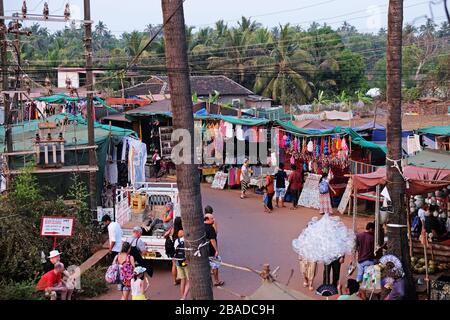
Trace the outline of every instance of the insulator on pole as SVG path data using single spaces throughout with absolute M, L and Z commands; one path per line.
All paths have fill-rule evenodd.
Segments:
M 26 18 L 27 12 L 27 6 L 26 1 L 23 1 L 22 10 L 22 14 L 23 18 Z
M 48 3 L 46 2 L 44 3 L 43 14 L 45 19 L 48 19 L 49 14 L 49 10 Z
M 66 21 L 70 19 L 71 12 L 70 11 L 70 7 L 69 3 L 66 3 L 64 13 L 64 17 Z

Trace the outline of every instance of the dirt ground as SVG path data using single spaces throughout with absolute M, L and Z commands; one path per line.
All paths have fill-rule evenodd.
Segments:
M 208 184 L 202 184 L 202 191 L 203 206 L 210 205 L 214 208 L 216 218 L 220 227 L 218 238 L 220 254 L 224 262 L 235 265 L 261 270 L 263 264 L 268 263 L 272 270 L 280 266 L 277 279 L 285 285 L 289 280 L 289 287 L 300 291 L 309 295 L 315 299 L 324 299 L 303 288 L 301 279 L 297 254 L 293 251 L 291 243 L 300 233 L 313 216 L 318 216 L 318 210 L 303 208 L 294 211 L 287 208 L 275 209 L 271 215 L 263 212 L 262 197 L 251 192 L 248 199 L 240 200 L 238 190 L 212 190 Z M 259 287 L 261 280 L 256 274 L 223 266 L 220 270 L 221 279 L 225 281 L 224 289 L 214 288 L 214 298 L 220 300 L 227 300 L 240 299 L 234 294 L 243 295 L 250 295 Z M 150 282 L 150 287 L 147 293 L 147 298 L 154 300 L 179 299 L 179 288 L 172 284 L 170 269 L 167 264 L 159 262 L 155 266 L 154 275 Z M 120 293 L 112 286 L 108 293 L 97 298 L 99 300 L 109 300 L 120 299 Z M 347 278 L 347 268 L 351 260 L 349 256 L 341 268 L 341 281 L 344 285 Z M 363 230 L 369 218 L 365 217 L 357 217 L 357 231 Z M 322 284 L 322 266 L 318 266 L 317 275 L 314 282 L 315 289 Z M 352 220 L 350 216 L 345 215 L 341 217 L 347 226 L 352 227 Z M 290 279 L 292 269 L 294 274 Z
M 412 130 L 433 126 L 437 126 L 450 125 L 450 115 L 403 115 L 402 120 L 403 130 L 411 131 Z M 327 123 L 332 124 L 338 126 L 349 126 L 356 127 L 365 124 L 369 122 L 373 122 L 373 117 L 366 117 L 364 118 L 355 118 L 350 121 L 327 121 Z M 376 121 L 377 123 L 386 127 L 387 125 L 387 117 L 384 115 L 378 115 Z

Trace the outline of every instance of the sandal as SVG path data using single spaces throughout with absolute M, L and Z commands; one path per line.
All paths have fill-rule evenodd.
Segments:
M 222 286 L 225 284 L 224 281 L 220 281 L 214 284 L 215 287 Z

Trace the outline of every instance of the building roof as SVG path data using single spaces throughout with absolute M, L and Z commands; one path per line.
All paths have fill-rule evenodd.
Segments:
M 209 76 L 191 76 L 190 79 L 192 93 L 196 92 L 198 96 L 207 96 L 210 94 L 214 94 L 214 91 L 219 91 L 221 96 L 246 96 L 253 95 L 253 92 L 232 80 L 222 75 L 214 76 L 207 75 Z M 132 95 L 148 95 L 149 93 L 154 94 L 166 94 L 170 93 L 168 76 L 152 76 L 150 80 L 144 83 L 125 89 L 125 93 L 127 96 Z M 164 83 L 168 83 L 165 86 Z

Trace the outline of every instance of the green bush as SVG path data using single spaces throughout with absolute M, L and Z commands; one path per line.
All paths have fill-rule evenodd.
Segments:
M 36 282 L 34 281 L 26 281 L 22 282 L 2 281 L 0 284 L 0 300 L 45 300 L 43 293 L 35 290 Z
M 107 292 L 108 290 L 108 286 L 105 280 L 105 274 L 108 267 L 102 266 L 94 266 L 81 275 L 81 287 L 82 291 L 80 295 L 81 298 L 92 298 L 98 296 Z
M 66 266 L 79 265 L 91 256 L 93 247 L 100 243 L 101 237 L 99 229 L 93 225 L 91 221 L 87 221 L 87 210 L 84 205 L 68 207 L 60 198 L 52 201 L 47 201 L 41 196 L 42 192 L 36 186 L 36 178 L 30 172 L 29 167 L 15 178 L 11 192 L 5 197 L 1 199 L 0 212 L 0 281 L 12 281 L 18 283 L 25 281 L 37 279 L 44 273 L 41 262 L 41 252 L 48 254 L 53 246 L 53 238 L 40 237 L 40 224 L 42 216 L 70 216 L 75 218 L 73 237 L 57 239 L 57 249 L 63 253 L 61 258 Z M 75 199 L 83 197 L 84 191 L 82 184 L 77 184 Z

